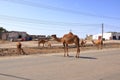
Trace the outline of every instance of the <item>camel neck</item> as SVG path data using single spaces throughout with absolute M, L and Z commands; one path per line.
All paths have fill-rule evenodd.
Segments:
M 92 41 L 93 44 L 96 44 L 94 43 L 96 42 Z
M 57 38 L 56 36 L 55 40 L 59 42 L 61 42 L 61 39 L 63 38 Z

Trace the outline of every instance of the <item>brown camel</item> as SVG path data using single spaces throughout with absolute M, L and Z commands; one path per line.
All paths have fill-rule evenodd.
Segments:
M 26 54 L 22 48 L 22 44 L 19 42 L 18 41 L 16 45 L 17 47 L 17 53 L 20 54 L 21 54 L 21 52 L 24 54 Z
M 47 42 L 47 46 L 50 47 L 51 47 L 51 43 L 49 42 Z
M 42 39 L 38 41 L 38 47 L 40 47 L 41 42 L 43 45 L 44 48 L 44 44 L 47 43 L 48 43 L 48 46 L 51 47 L 51 43 L 49 42 L 47 41 L 49 40 L 46 40 Z
M 98 49 L 102 49 L 103 47 L 103 40 L 94 40 L 96 41 L 92 40 L 92 42 Z
M 85 47 L 85 45 L 87 41 L 82 39 L 80 45 L 81 43 L 81 47 Z
M 67 56 L 69 56 L 68 51 L 68 44 L 76 43 L 74 44 L 78 47 L 77 48 L 76 58 L 79 58 L 80 49 L 79 46 L 79 38 L 76 34 L 75 36 L 72 32 L 68 32 L 70 33 L 66 34 L 61 38 L 57 38 L 56 35 L 52 35 L 52 36 L 56 41 L 61 42 L 63 43 L 64 49 L 64 57 L 65 57 L 67 53 Z

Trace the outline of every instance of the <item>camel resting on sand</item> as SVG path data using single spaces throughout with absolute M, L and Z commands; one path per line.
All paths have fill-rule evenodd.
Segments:
M 80 51 L 79 44 L 79 38 L 76 34 L 75 36 L 72 32 L 68 32 L 70 33 L 66 34 L 61 38 L 57 38 L 56 35 L 54 35 L 50 36 L 56 40 L 56 41 L 61 42 L 63 43 L 64 49 L 64 57 L 65 57 L 67 53 L 67 56 L 69 56 L 68 51 L 68 44 L 70 44 L 75 43 L 75 44 L 77 48 L 76 58 L 79 58 Z
M 98 49 L 102 49 L 103 47 L 103 40 L 92 40 L 92 42 Z

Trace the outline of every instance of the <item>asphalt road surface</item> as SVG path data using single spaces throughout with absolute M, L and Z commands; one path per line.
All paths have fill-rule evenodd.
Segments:
M 81 52 L 81 57 L 76 59 L 74 56 L 75 56 L 75 53 L 70 53 L 70 57 L 63 57 L 63 53 L 57 54 L 53 54 L 35 55 L 20 56 L 4 57 L 0 57 L 0 80 L 120 80 L 120 49 L 109 49 L 105 50 L 101 50 L 87 51 Z

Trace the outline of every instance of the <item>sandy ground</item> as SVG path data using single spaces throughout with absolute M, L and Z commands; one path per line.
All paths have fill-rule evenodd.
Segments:
M 38 41 L 23 41 L 25 42 L 20 42 L 22 43 L 22 47 L 25 53 L 29 55 L 32 54 L 46 54 L 55 53 L 59 53 L 64 52 L 62 43 L 59 43 L 55 41 L 50 41 L 50 42 L 52 46 L 53 47 L 49 47 L 46 42 L 45 47 L 42 47 L 42 43 L 41 45 L 38 49 Z M 0 56 L 13 56 L 20 55 L 22 54 L 17 54 L 16 49 L 16 42 L 10 42 L 4 41 L 0 41 Z M 104 41 L 104 45 L 103 47 L 104 49 L 115 48 L 120 48 L 120 40 L 113 40 L 109 41 Z M 87 41 L 87 43 L 85 47 L 81 47 L 81 51 L 92 50 L 96 50 L 98 49 L 94 46 L 93 45 L 91 41 Z M 69 52 L 75 52 L 76 50 L 76 49 L 74 45 L 75 44 L 71 44 L 70 46 L 69 44 Z

